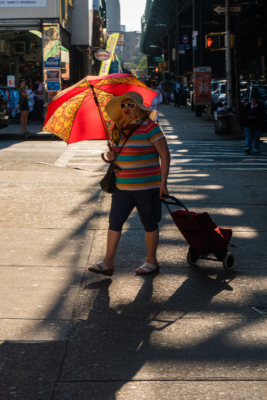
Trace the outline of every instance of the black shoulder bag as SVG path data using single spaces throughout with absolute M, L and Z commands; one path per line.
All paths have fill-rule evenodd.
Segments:
M 121 169 L 120 167 L 116 165 L 116 160 L 111 162 L 107 161 L 104 157 L 104 153 L 102 153 L 101 157 L 105 162 L 110 163 L 110 164 L 106 173 L 102 180 L 100 181 L 100 185 L 103 191 L 104 191 L 111 194 L 114 192 L 116 185 L 116 171 Z M 117 154 L 117 156 L 120 154 L 124 146 L 132 134 L 134 132 L 130 132 L 132 133 L 127 137 L 122 146 Z

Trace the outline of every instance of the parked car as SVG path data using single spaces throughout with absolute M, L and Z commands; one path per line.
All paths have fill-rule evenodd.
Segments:
M 7 106 L 7 102 L 4 96 L 0 94 L 0 129 L 6 128 L 9 124 L 9 118 Z
M 218 101 L 221 101 L 223 103 L 227 102 L 226 101 L 226 81 L 220 81 L 222 82 L 218 82 L 215 90 L 211 92 L 212 101 L 215 105 Z
M 256 92 L 259 96 L 259 101 L 264 103 L 265 109 L 265 115 L 263 129 L 265 132 L 267 129 L 267 84 L 253 84 L 249 83 L 247 87 L 247 89 L 245 97 L 243 99 L 243 103 L 246 104 L 249 102 L 251 102 L 252 95 Z

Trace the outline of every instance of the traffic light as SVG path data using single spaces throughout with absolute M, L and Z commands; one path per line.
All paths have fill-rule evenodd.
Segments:
M 220 41 L 220 34 L 210 34 L 205 36 L 205 47 L 208 49 L 212 50 L 216 50 L 221 48 Z

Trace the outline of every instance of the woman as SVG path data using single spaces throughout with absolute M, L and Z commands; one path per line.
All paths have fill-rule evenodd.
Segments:
M 163 94 L 164 94 L 163 90 L 163 86 L 162 83 L 164 82 L 160 82 L 159 87 L 158 85 L 160 100 L 160 104 L 163 104 L 163 99 L 164 101 Z
M 159 113 L 160 99 L 161 94 L 159 88 L 157 86 L 156 81 L 152 80 L 151 83 L 151 88 L 155 93 L 156 91 L 157 95 L 153 100 L 150 107 L 152 110 L 156 110 L 158 113 L 156 119 L 155 117 L 155 121 L 159 122 L 158 121 L 159 117 Z
M 20 118 L 21 128 L 21 132 L 23 133 L 27 133 L 29 132 L 26 127 L 28 116 L 29 111 L 28 98 L 28 92 L 27 94 L 28 88 L 24 79 L 20 79 L 19 86 L 20 84 L 20 87 L 18 91 L 19 93 L 19 100 L 21 116 Z
M 32 116 L 33 112 L 35 103 L 35 99 L 36 95 L 33 91 L 33 84 L 31 79 L 30 77 L 29 84 L 29 89 L 27 91 L 28 97 L 29 111 L 30 119 Z
M 161 219 L 161 203 L 160 196 L 167 193 L 167 180 L 170 162 L 170 156 L 168 146 L 164 134 L 159 125 L 152 120 L 158 113 L 143 105 L 143 97 L 135 92 L 128 92 L 122 96 L 114 97 L 106 104 L 106 111 L 115 124 L 112 133 L 112 151 L 107 152 L 107 158 L 111 161 L 116 159 L 116 163 L 119 168 L 116 178 L 116 188 L 112 195 L 112 202 L 109 219 L 109 227 L 107 239 L 107 248 L 104 260 L 89 267 L 89 271 L 112 276 L 114 269 L 114 257 L 121 235 L 122 227 L 128 218 L 132 210 L 136 207 L 145 230 L 147 250 L 147 257 L 145 263 L 136 270 L 136 274 L 146 274 L 158 270 L 159 266 L 156 256 L 159 237 L 158 223 Z M 127 140 L 120 154 L 116 156 L 126 139 Z M 161 165 L 158 163 L 161 158 Z

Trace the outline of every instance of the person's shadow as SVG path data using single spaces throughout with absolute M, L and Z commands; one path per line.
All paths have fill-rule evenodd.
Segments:
M 191 275 L 164 304 L 158 304 L 157 309 L 151 300 L 153 293 L 153 281 L 157 274 L 142 277 L 143 283 L 135 299 L 127 305 L 116 304 L 117 311 L 110 307 L 110 301 L 109 288 L 112 283 L 112 279 L 106 279 L 88 284 L 83 290 L 88 291 L 97 291 L 96 295 L 87 320 L 77 322 L 71 329 L 66 357 L 64 362 L 61 381 L 76 381 L 91 382 L 91 398 L 115 400 L 117 391 L 129 381 L 149 379 L 149 374 L 153 372 L 157 362 L 165 361 L 166 354 L 159 344 L 153 344 L 152 332 L 163 330 L 174 323 L 177 319 L 167 320 L 156 318 L 161 311 L 190 311 L 190 297 L 192 293 L 189 287 L 195 286 L 194 291 L 198 286 L 197 295 L 203 298 L 202 307 L 206 306 L 214 296 L 223 290 L 232 290 L 228 283 L 224 282 L 222 278 L 212 279 L 204 275 L 203 279 L 199 278 L 202 273 L 196 274 L 201 282 L 194 284 L 196 273 Z M 146 369 L 139 372 L 146 363 Z M 211 286 L 208 295 L 207 286 Z M 108 394 L 104 391 L 108 389 Z

